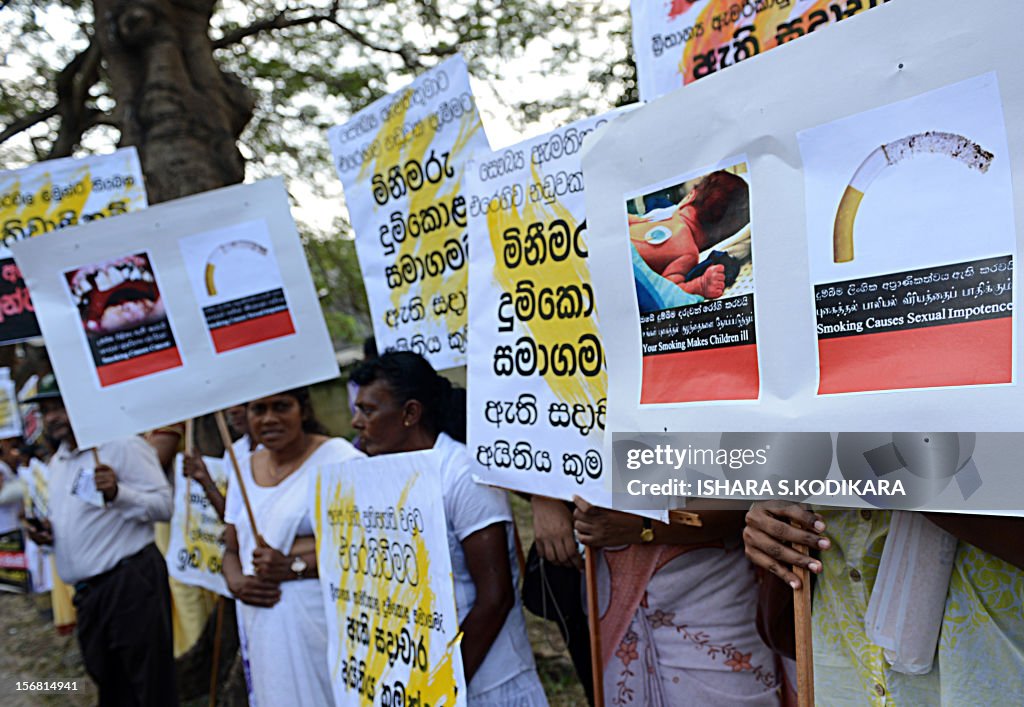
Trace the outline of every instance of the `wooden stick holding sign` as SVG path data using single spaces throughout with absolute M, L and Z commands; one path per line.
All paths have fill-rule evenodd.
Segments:
M 235 482 L 238 486 L 258 547 L 269 547 L 258 530 L 245 485 L 241 477 L 240 466 L 233 445 L 223 412 L 219 410 L 214 414 L 222 442 L 229 455 L 234 472 Z
M 185 519 L 184 530 L 187 539 L 189 535 L 191 522 L 191 499 L 192 479 L 188 476 L 183 474 L 186 491 Z M 185 429 L 184 452 L 187 460 L 193 454 L 194 446 L 194 420 L 190 418 L 185 423 Z
M 797 669 L 797 690 L 799 707 L 814 707 L 813 649 L 811 627 L 811 579 L 809 571 L 799 566 L 794 566 L 793 570 L 800 582 L 800 589 L 794 589 L 795 646 Z M 808 547 L 794 543 L 794 549 L 804 555 L 809 554 Z
M 594 703 L 595 707 L 604 707 L 603 674 L 603 658 L 600 634 L 600 615 L 598 597 L 596 573 L 596 549 L 587 546 L 585 552 L 585 572 L 588 618 L 590 637 Z

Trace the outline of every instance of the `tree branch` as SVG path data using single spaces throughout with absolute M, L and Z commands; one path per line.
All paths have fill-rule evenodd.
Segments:
M 374 42 L 360 32 L 343 24 L 333 17 L 327 21 L 334 25 L 346 35 L 360 44 L 372 50 L 394 54 L 400 57 L 408 70 L 422 68 L 418 53 L 410 44 L 406 43 L 397 48 L 384 46 Z
M 43 122 L 58 114 L 57 106 L 54 106 L 17 119 L 12 122 L 0 132 L 0 144 L 41 122 Z
M 220 49 L 237 44 L 249 37 L 255 36 L 263 32 L 277 30 L 309 24 L 317 24 L 321 22 L 332 20 L 337 8 L 336 3 L 326 12 L 312 14 L 299 17 L 288 17 L 289 11 L 284 10 L 270 18 L 258 21 L 248 26 L 235 29 L 212 41 L 213 49 Z
M 95 111 L 86 107 L 85 103 L 90 89 L 99 79 L 100 55 L 99 45 L 91 40 L 89 46 L 72 60 L 58 75 L 56 80 L 57 100 L 56 108 L 61 118 L 59 130 L 50 152 L 49 158 L 68 156 L 79 142 L 85 130 L 89 128 L 92 115 Z
M 290 10 L 284 10 L 269 18 L 257 21 L 250 25 L 233 30 L 212 41 L 213 49 L 222 49 L 240 43 L 245 39 L 266 32 L 311 24 L 328 23 L 336 27 L 344 34 L 366 48 L 399 56 L 406 68 L 412 70 L 422 68 L 417 51 L 408 43 L 396 48 L 382 45 L 372 41 L 364 34 L 342 23 L 337 17 L 340 7 L 340 2 L 334 2 L 327 11 L 295 17 L 289 16 Z

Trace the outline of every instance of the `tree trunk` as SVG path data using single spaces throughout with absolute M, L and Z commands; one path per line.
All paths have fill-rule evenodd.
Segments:
M 223 72 L 215 61 L 208 31 L 215 0 L 94 0 L 95 34 L 115 101 L 122 146 L 135 146 L 139 151 L 150 203 L 157 203 L 243 181 L 244 161 L 236 141 L 253 114 L 254 102 L 250 93 L 237 78 Z
M 244 179 L 244 161 L 236 142 L 251 118 L 255 103 L 249 91 L 237 78 L 222 71 L 213 56 L 213 48 L 207 32 L 216 0 L 94 0 L 95 25 L 94 40 L 98 45 L 116 108 L 115 117 L 121 132 L 120 146 L 135 146 L 139 152 L 150 204 L 154 204 L 240 182 Z M 216 611 L 196 645 L 177 662 L 179 684 L 183 695 L 203 694 L 209 684 Z M 237 662 L 237 635 L 233 602 L 229 602 L 223 627 L 219 691 L 221 704 L 245 704 L 244 683 L 226 679 L 232 665 Z

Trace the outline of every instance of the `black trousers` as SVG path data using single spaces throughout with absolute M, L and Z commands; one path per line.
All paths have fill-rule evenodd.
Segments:
M 104 574 L 77 584 L 74 601 L 78 614 L 78 635 L 86 671 L 99 686 L 99 707 L 177 707 L 177 697 L 168 577 L 164 559 L 155 545 L 151 544 Z

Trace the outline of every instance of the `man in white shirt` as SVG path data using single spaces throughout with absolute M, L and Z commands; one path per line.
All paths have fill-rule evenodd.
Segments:
M 41 380 L 36 396 L 29 400 L 40 404 L 46 435 L 59 447 L 49 462 L 50 516 L 30 529 L 31 538 L 39 544 L 53 544 L 58 575 L 75 589 L 79 640 L 86 669 L 99 687 L 100 707 L 177 705 L 168 578 L 164 559 L 154 544 L 153 522 L 169 520 L 173 509 L 172 492 L 154 451 L 140 436 L 104 443 L 97 449 L 79 449 L 54 378 L 50 374 Z

